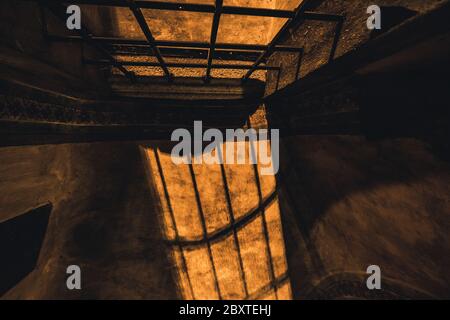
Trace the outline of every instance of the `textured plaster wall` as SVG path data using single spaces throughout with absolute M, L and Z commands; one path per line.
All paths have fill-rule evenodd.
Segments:
M 2 163 L 0 174 L 0 222 L 21 214 L 29 209 L 49 201 L 54 205 L 36 269 L 2 297 L 6 299 L 115 299 L 123 298 L 134 299 L 170 299 L 178 296 L 166 257 L 158 223 L 138 145 L 131 143 L 98 143 L 65 145 L 0 148 Z M 69 291 L 66 287 L 66 267 L 72 264 L 80 265 L 82 272 L 82 290 Z

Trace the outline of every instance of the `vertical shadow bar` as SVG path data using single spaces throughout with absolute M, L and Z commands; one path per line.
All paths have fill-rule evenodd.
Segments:
M 222 297 L 218 281 L 217 274 L 212 253 L 210 240 L 208 238 L 206 223 L 203 210 L 201 205 L 201 201 L 198 189 L 194 171 L 192 162 L 192 158 L 189 164 L 189 168 L 192 180 L 198 208 L 202 225 L 203 233 L 203 237 L 207 244 L 208 253 L 210 261 L 212 266 L 215 284 L 216 289 L 220 300 L 222 300 Z
M 296 67 L 295 80 L 299 80 L 301 67 L 302 62 L 303 58 L 304 52 L 302 49 L 298 54 L 297 66 Z
M 220 22 L 222 8 L 223 4 L 223 0 L 216 0 L 215 3 L 215 11 L 213 19 L 212 27 L 210 37 L 210 45 L 208 53 L 208 57 L 206 73 L 205 80 L 208 82 L 210 79 L 212 63 L 215 49 L 216 45 L 217 36 Z
M 141 30 L 144 34 L 146 39 L 149 46 L 152 50 L 154 55 L 157 59 L 160 66 L 167 78 L 170 82 L 172 80 L 172 76 L 163 57 L 158 47 L 155 43 L 155 39 L 143 14 L 141 10 L 134 0 L 127 0 L 128 5 L 134 16 L 136 21 L 139 25 Z
M 279 87 L 280 80 L 281 76 L 282 68 L 282 63 L 280 63 L 279 68 L 277 72 L 277 76 L 276 85 L 275 91 L 278 91 Z
M 329 58 L 329 63 L 333 61 L 334 59 L 337 48 L 341 34 L 342 29 L 343 27 L 344 19 L 342 16 L 339 21 L 338 21 L 336 25 L 335 34 Z
M 246 280 L 243 264 L 240 246 L 236 228 L 235 224 L 234 213 L 232 205 L 231 198 L 228 186 L 225 169 L 223 155 L 219 148 L 219 155 L 221 163 L 221 170 L 222 178 L 224 185 L 225 193 L 230 220 L 230 224 L 233 229 L 233 236 L 236 249 L 238 253 L 239 263 L 239 270 L 241 279 L 244 287 L 245 299 L 247 299 L 249 295 Z
M 181 256 L 182 260 L 182 268 L 186 275 L 188 281 L 189 289 L 192 297 L 195 301 L 195 297 L 191 281 L 187 267 L 186 259 L 184 254 L 183 247 L 179 243 L 179 235 L 174 214 L 170 200 L 169 194 L 167 188 L 162 167 L 159 156 L 157 148 L 155 148 L 154 153 L 156 160 L 164 191 L 164 192 L 173 226 L 174 226 L 175 236 L 175 240 L 180 251 Z
M 263 199 L 260 182 L 258 170 L 258 165 L 256 160 L 256 164 L 253 164 L 256 185 L 257 185 L 259 204 L 261 210 L 261 214 L 263 225 L 263 232 L 265 240 L 266 246 L 266 253 L 268 260 L 267 262 L 269 270 L 270 282 L 274 290 L 276 300 L 278 300 L 278 296 L 276 280 L 274 269 L 269 237 L 267 223 L 265 215 L 265 209 L 263 206 Z M 250 140 L 250 149 L 255 159 L 258 159 L 256 152 L 253 147 L 253 144 Z M 248 118 L 248 127 L 252 129 L 250 118 Z
M 310 1 L 301 1 L 297 8 L 293 12 L 293 17 L 287 20 L 285 23 L 272 40 L 265 51 L 261 53 L 261 54 L 246 74 L 242 79 L 242 81 L 247 81 L 256 69 L 263 61 L 267 57 L 272 53 L 274 49 L 277 44 L 288 31 L 292 27 L 300 20 L 301 20 L 304 14 L 305 9 Z

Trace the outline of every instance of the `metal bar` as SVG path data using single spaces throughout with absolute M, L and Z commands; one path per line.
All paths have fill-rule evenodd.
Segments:
M 145 9 L 167 10 L 172 11 L 185 11 L 192 12 L 209 13 L 213 14 L 215 11 L 215 6 L 207 4 L 183 3 L 168 2 L 135 0 L 136 8 Z M 234 6 L 223 6 L 223 14 L 231 14 L 263 17 L 286 18 L 291 18 L 295 15 L 293 11 L 264 8 L 258 8 Z M 70 4 L 80 4 L 104 6 L 119 7 L 128 7 L 127 0 L 71 0 Z M 31 1 L 55 3 L 61 4 L 65 1 L 59 0 L 27 0 Z
M 135 78 L 134 74 L 125 69 L 122 64 L 117 61 L 103 46 L 92 38 L 91 34 L 84 25 L 80 30 L 76 30 L 82 39 L 98 50 L 100 52 L 110 61 L 110 65 L 112 65 L 122 72 L 130 81 L 134 82 Z M 66 14 L 63 6 L 57 6 L 50 4 L 43 3 L 47 5 L 46 6 L 54 15 L 60 19 L 65 23 L 66 16 L 64 15 Z
M 275 279 L 274 282 L 269 283 L 261 288 L 250 296 L 249 296 L 247 300 L 261 300 L 265 294 L 269 293 L 273 288 L 278 288 L 285 284 L 285 283 L 289 282 L 289 277 L 287 272 Z
M 263 233 L 266 245 L 266 251 L 268 262 L 267 260 L 269 271 L 269 276 L 271 283 L 274 283 L 276 278 L 274 270 L 272 254 L 270 246 L 270 242 L 267 223 L 265 215 L 265 207 L 261 211 Z M 254 164 L 255 181 L 257 185 L 258 193 L 259 200 L 262 201 L 262 194 L 260 182 L 259 177 L 257 164 Z M 278 291 L 276 286 L 274 286 L 275 299 L 278 299 Z
M 171 41 L 163 40 L 155 40 L 154 42 L 157 47 L 192 48 L 209 49 L 210 45 L 206 42 Z M 236 44 L 236 43 L 216 43 L 215 49 L 249 51 L 263 51 L 268 49 L 267 45 Z M 112 45 L 116 44 L 129 45 L 148 45 L 145 40 L 108 37 L 101 37 L 93 36 L 92 39 L 96 41 Z M 77 36 L 67 36 L 49 35 L 49 40 L 54 41 L 66 42 L 75 41 L 82 41 L 83 39 Z M 296 52 L 302 51 L 303 49 L 298 47 L 285 45 L 274 46 L 273 51 Z
M 322 14 L 318 13 L 306 12 L 305 9 L 310 1 L 304 1 L 295 9 L 295 15 L 285 23 L 270 43 L 267 49 L 260 56 L 256 61 L 253 68 L 251 68 L 243 78 L 243 82 L 244 81 L 248 80 L 255 70 L 256 66 L 263 62 L 270 54 L 274 52 L 274 48 L 279 41 L 283 38 L 288 31 L 290 29 L 301 19 L 305 20 L 309 19 L 313 20 L 328 21 L 338 21 L 337 15 Z
M 217 35 L 219 27 L 222 8 L 223 4 L 223 0 L 216 0 L 215 3 L 215 10 L 211 31 L 210 41 L 210 45 L 208 53 L 208 59 L 206 71 L 205 81 L 207 82 L 210 80 L 210 76 L 213 57 L 217 38 Z
M 154 42 L 155 40 L 145 19 L 140 9 L 137 5 L 134 0 L 127 0 L 129 5 L 130 10 L 132 11 L 139 25 L 147 40 L 148 44 L 152 50 L 157 59 L 159 63 L 161 68 L 164 72 L 169 81 L 173 78 L 172 77 L 162 56 L 158 48 Z
M 301 52 L 301 53 L 305 50 L 302 48 L 296 47 L 284 45 L 277 45 L 273 47 L 272 51 L 275 52 Z
M 270 17 L 277 18 L 291 18 L 294 16 L 294 12 L 289 10 L 284 10 L 264 8 L 241 7 L 239 6 L 223 6 L 223 14 L 243 15 L 250 16 Z
M 281 77 L 282 63 L 280 63 L 279 70 L 277 72 L 277 77 L 275 91 L 278 91 L 279 87 L 280 79 Z
M 300 5 L 295 9 L 295 16 L 287 21 L 275 36 L 270 43 L 268 47 L 258 58 L 251 69 L 250 69 L 243 78 L 243 81 L 247 81 L 256 69 L 256 67 L 260 64 L 273 52 L 273 48 L 278 42 L 285 34 L 290 27 L 301 17 L 304 12 L 306 5 L 309 1 L 302 1 Z
M 265 212 L 265 207 L 262 207 L 261 210 L 263 233 L 266 245 L 266 253 L 268 261 L 267 262 L 268 265 L 270 282 L 274 284 L 276 279 L 273 262 L 272 254 L 270 246 L 270 241 L 268 231 L 268 229 Z M 255 180 L 257 188 L 258 194 L 259 204 L 260 208 L 263 201 L 263 197 L 261 188 L 261 184 L 258 171 L 258 163 L 253 164 Z M 254 149 L 254 145 L 250 141 L 250 148 L 253 155 L 256 156 L 256 150 Z M 276 301 L 278 299 L 278 292 L 276 285 L 273 286 Z M 248 117 L 248 127 L 251 128 L 251 121 Z
M 296 69 L 295 80 L 298 80 L 300 75 L 300 71 L 303 58 L 304 53 L 303 49 L 300 53 L 299 51 L 298 57 Z
M 204 214 L 201 203 L 200 195 L 199 192 L 193 167 L 192 160 L 189 164 L 189 168 L 193 185 L 197 206 L 201 221 L 204 239 L 206 240 L 208 252 L 209 257 L 212 268 L 214 278 L 215 282 L 215 285 L 218 295 L 220 301 L 222 298 L 216 270 L 212 253 L 211 244 L 208 239 L 208 235 L 205 217 Z
M 337 22 L 342 20 L 344 16 L 339 15 L 331 14 L 316 12 L 305 11 L 302 16 L 303 19 L 308 20 L 320 21 Z
M 206 4 L 179 3 L 173 2 L 146 1 L 139 0 L 135 0 L 136 8 L 145 9 L 154 9 L 176 11 L 186 11 L 197 12 L 214 13 L 214 6 Z M 107 6 L 110 7 L 121 7 L 125 8 L 129 7 L 128 0 L 70 0 L 70 4 L 83 5 Z M 61 4 L 67 2 L 63 0 L 28 0 L 26 1 L 43 2 L 55 4 Z
M 174 11 L 181 11 L 207 13 L 215 14 L 215 6 L 207 4 L 184 3 L 168 2 L 135 0 L 136 7 L 140 9 L 150 9 Z M 252 16 L 265 17 L 282 18 L 293 19 L 296 15 L 295 11 L 275 9 L 265 8 L 259 8 L 235 6 L 223 6 L 222 11 L 223 14 L 228 14 Z M 118 7 L 129 7 L 127 0 L 71 0 L 70 4 L 79 4 L 103 6 Z M 339 15 L 328 14 L 324 13 L 308 12 L 305 11 L 304 19 L 322 21 L 339 21 Z M 29 1 L 44 3 L 61 4 L 68 2 L 63 0 L 24 0 Z
M 163 187 L 164 193 L 169 211 L 170 218 L 174 227 L 175 237 L 175 242 L 176 242 L 181 255 L 182 265 L 181 267 L 186 275 L 190 292 L 193 300 L 195 297 L 190 277 L 188 272 L 186 260 L 184 253 L 183 248 L 179 242 L 179 235 L 178 230 L 176 225 L 176 221 L 175 217 L 171 203 L 170 198 L 165 180 L 163 171 L 157 148 L 155 148 L 154 153 L 159 173 Z
M 174 11 L 184 11 L 195 12 L 214 13 L 214 6 L 206 4 L 186 3 L 165 2 L 155 1 L 136 1 L 136 2 L 140 8 L 147 9 L 167 10 Z
M 331 49 L 329 58 L 329 62 L 333 61 L 335 55 L 342 30 L 344 22 L 344 18 L 342 16 L 341 20 L 338 21 L 336 25 L 335 34 L 333 40 L 332 48 Z
M 251 65 L 229 64 L 212 64 L 211 67 L 213 69 L 226 69 L 247 70 L 252 67 Z M 206 64 L 196 63 L 166 63 L 166 67 L 183 68 L 206 68 L 207 66 Z M 161 65 L 156 62 L 134 61 L 120 61 L 120 64 L 127 66 L 137 66 L 158 67 Z M 87 64 L 98 65 L 106 65 L 111 64 L 106 60 L 93 60 L 87 59 L 83 62 Z M 266 66 L 258 66 L 256 70 L 278 70 L 280 67 Z
M 173 58 L 171 57 L 187 59 L 206 59 L 208 55 L 208 51 L 204 49 L 180 48 L 160 47 L 161 54 L 166 58 Z M 215 59 L 231 61 L 243 61 L 253 63 L 259 56 L 258 52 L 239 51 L 221 50 L 215 50 L 213 57 Z M 113 45 L 108 48 L 113 55 L 140 56 L 148 56 L 148 47 L 139 46 Z

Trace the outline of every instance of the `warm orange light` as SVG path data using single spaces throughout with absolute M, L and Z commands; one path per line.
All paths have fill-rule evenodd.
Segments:
M 292 295 L 288 276 L 280 213 L 274 176 L 259 176 L 253 164 L 237 165 L 189 165 L 185 164 L 175 165 L 171 160 L 170 154 L 159 151 L 157 147 L 150 147 L 145 149 L 153 183 L 161 203 L 161 217 L 165 236 L 171 245 L 171 253 L 178 275 L 180 291 L 183 299 L 291 299 Z M 261 187 L 258 192 L 257 178 Z M 261 203 L 263 210 L 257 210 Z M 235 227 L 231 227 L 233 218 Z

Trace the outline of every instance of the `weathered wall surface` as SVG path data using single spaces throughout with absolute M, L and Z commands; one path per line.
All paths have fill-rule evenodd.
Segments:
M 369 16 L 366 12 L 367 8 L 374 3 L 369 0 L 354 0 L 350 1 L 334 0 L 328 0 L 324 1 L 316 1 L 319 5 L 313 10 L 324 13 L 345 15 L 345 20 L 335 55 L 335 59 L 355 49 L 366 42 L 371 37 L 371 31 L 367 29 L 366 22 Z M 305 50 L 300 69 L 300 77 L 303 77 L 327 63 L 329 58 L 336 25 L 335 23 L 315 21 L 307 21 L 299 27 L 292 31 L 288 37 L 284 39 L 283 44 L 299 46 Z M 269 64 L 276 66 L 282 65 L 282 70 L 279 83 L 279 88 L 283 88 L 295 80 L 298 54 L 294 53 L 274 53 L 270 59 Z M 393 7 L 402 7 L 403 9 L 412 11 L 418 14 L 425 12 L 448 0 L 432 0 L 428 1 L 416 0 L 379 0 L 376 4 L 380 6 Z M 273 71 L 267 73 L 266 95 L 275 92 L 277 72 Z M 387 17 L 386 20 L 396 20 L 395 18 Z
M 165 247 L 161 236 L 138 145 L 131 143 L 102 143 L 47 146 L 1 148 L 0 152 L 2 161 L 0 184 L 0 221 L 6 220 L 48 201 L 54 205 L 36 269 L 5 295 L 4 299 L 111 299 L 118 298 L 141 299 L 168 299 L 177 297 L 177 292 L 170 271 L 170 263 L 166 260 Z M 66 267 L 72 264 L 80 265 L 82 272 L 82 290 L 69 291 L 66 287 Z
M 287 256 L 294 295 L 298 298 L 337 298 L 341 297 L 380 298 L 450 298 L 450 279 L 447 272 L 450 262 L 447 257 L 450 249 L 449 224 L 450 203 L 448 182 L 450 177 L 450 165 L 433 146 L 433 139 L 395 138 L 394 134 L 371 140 L 360 135 L 298 135 L 282 139 L 281 172 L 278 182 L 281 188 L 280 201 L 283 214 Z M 302 92 L 302 82 L 286 98 L 284 109 L 275 103 L 271 111 L 287 123 L 297 121 L 299 126 L 308 124 L 308 115 L 329 114 L 331 118 L 340 112 L 350 110 L 358 103 L 362 133 L 375 129 L 387 131 L 385 123 L 393 119 L 393 113 L 398 112 L 402 115 L 393 122 L 400 128 L 414 115 L 414 103 L 426 110 L 418 122 L 422 125 L 430 118 L 439 119 L 433 112 L 440 105 L 446 102 L 439 84 L 439 70 L 445 70 L 436 54 L 430 58 L 426 67 L 420 68 L 399 58 L 403 63 L 408 64 L 404 82 L 400 81 L 402 73 L 393 67 L 390 73 L 383 73 L 383 69 L 375 66 L 372 71 L 381 75 L 376 79 L 384 86 L 367 86 L 367 90 L 355 94 L 337 81 L 322 83 L 318 81 Z M 306 22 L 286 39 L 286 44 L 297 44 L 305 49 L 300 75 L 304 77 L 328 62 L 335 25 L 321 22 Z M 337 58 L 364 44 L 372 36 L 366 26 L 366 10 L 371 1 L 323 1 L 315 10 L 322 12 L 343 14 L 347 16 L 336 53 Z M 271 57 L 273 65 L 284 65 L 279 85 L 280 89 L 294 81 L 297 59 L 296 55 L 276 54 Z M 399 6 L 420 14 L 445 1 L 379 1 L 379 6 Z M 382 292 L 370 292 L 366 287 L 366 268 L 373 264 L 381 266 L 382 275 Z M 266 94 L 270 96 L 276 85 L 276 73 L 269 71 Z M 383 98 L 378 100 L 371 117 L 364 117 L 364 112 L 372 106 L 370 91 Z M 374 119 L 385 107 L 390 110 L 385 118 Z M 314 104 L 314 97 L 308 94 L 316 89 L 320 102 Z M 294 119 L 294 115 L 303 109 L 305 118 Z M 436 128 L 432 126 L 425 131 L 429 135 Z M 427 99 L 421 100 L 420 94 L 429 95 Z M 417 84 L 412 86 L 412 79 L 417 79 Z M 289 131 L 289 126 L 284 126 L 284 132 Z M 279 124 L 283 133 L 283 121 Z
M 338 136 L 299 136 L 284 139 L 281 160 L 282 209 L 284 213 L 288 260 L 294 292 L 297 297 L 308 297 L 308 291 L 329 276 L 346 273 L 357 275 L 364 274 L 368 265 L 380 265 L 386 289 L 388 281 L 399 296 L 450 298 L 450 278 L 448 274 L 450 243 L 449 233 L 450 193 L 448 182 L 450 178 L 450 165 L 431 154 L 424 143 L 411 139 L 399 139 L 380 142 L 371 142 L 362 137 Z M 364 281 L 359 288 L 347 289 L 355 294 L 367 292 Z M 342 292 L 346 290 L 345 282 L 340 284 Z
M 2 76 L 10 80 L 26 82 L 39 87 L 52 90 L 58 90 L 65 93 L 82 95 L 88 92 L 92 95 L 97 95 L 103 92 L 107 92 L 107 86 L 105 86 L 105 73 L 96 67 L 82 65 L 82 57 L 89 58 L 99 57 L 99 53 L 87 45 L 83 47 L 81 43 L 60 43 L 48 41 L 44 36 L 44 26 L 47 25 L 49 35 L 58 35 L 77 34 L 68 32 L 65 26 L 65 21 L 61 21 L 48 11 L 44 9 L 45 15 L 42 15 L 40 7 L 37 3 L 25 1 L 12 1 L 8 0 L 1 3 L 0 18 L 0 64 Z M 82 23 L 92 28 L 103 29 L 111 28 L 102 20 L 107 21 L 107 11 L 91 6 L 82 6 Z

